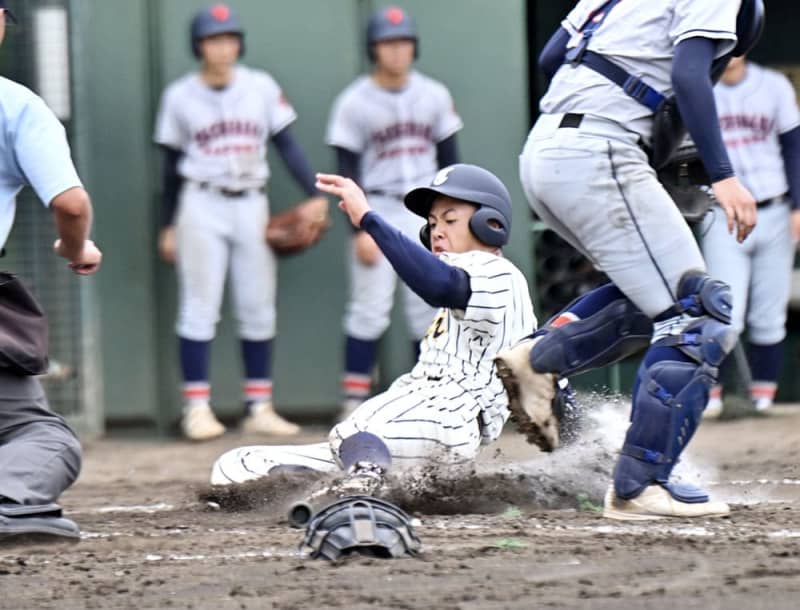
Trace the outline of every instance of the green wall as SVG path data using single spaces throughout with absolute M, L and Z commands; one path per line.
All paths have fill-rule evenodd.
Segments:
M 175 280 L 172 268 L 160 262 L 154 253 L 158 223 L 158 154 L 151 142 L 155 105 L 166 83 L 196 66 L 188 46 L 188 22 L 194 11 L 208 3 L 194 0 L 73 0 L 76 82 L 76 155 L 97 207 L 96 237 L 106 252 L 104 270 L 97 278 L 106 413 L 111 423 L 142 421 L 168 430 L 178 419 L 180 403 L 174 334 Z M 475 0 L 411 0 L 402 4 L 418 19 L 421 41 L 419 68 L 449 85 L 466 126 L 460 137 L 463 160 L 487 165 L 508 183 L 516 202 L 514 234 L 508 255 L 529 274 L 529 216 L 517 179 L 517 158 L 528 127 L 527 78 L 524 3 L 520 0 L 487 1 Z M 247 64 L 267 70 L 279 81 L 300 116 L 293 129 L 317 169 L 333 170 L 333 158 L 322 139 L 333 97 L 365 68 L 362 26 L 374 3 L 355 0 L 240 0 L 231 2 L 247 26 Z M 274 361 L 276 406 L 290 413 L 333 413 L 339 400 L 342 337 L 341 326 L 347 280 L 344 261 L 344 243 L 349 231 L 342 216 L 335 212 L 333 228 L 321 244 L 308 253 L 282 260 L 279 273 L 279 328 Z M 240 367 L 238 346 L 229 315 L 224 316 L 213 351 L 214 400 L 223 415 L 235 416 L 240 409 Z M 384 338 L 381 367 L 383 383 L 409 367 L 409 342 L 400 323 Z M 272 209 L 287 207 L 301 196 L 278 159 L 273 159 L 274 177 L 269 188 Z

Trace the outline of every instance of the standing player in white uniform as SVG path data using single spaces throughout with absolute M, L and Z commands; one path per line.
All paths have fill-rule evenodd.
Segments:
M 11 298 L 20 292 L 12 289 L 14 279 L 4 277 L 3 310 L 2 354 L 0 358 L 0 543 L 8 536 L 32 534 L 79 538 L 79 527 L 62 516 L 56 499 L 77 479 L 81 466 L 81 448 L 77 436 L 64 419 L 50 410 L 43 388 L 36 376 L 46 369 L 46 338 L 41 340 L 42 350 L 34 350 L 30 334 L 23 343 L 16 339 L 29 326 L 19 324 L 20 316 L 12 323 L 6 312 L 19 304 Z M 39 198 L 52 212 L 59 239 L 54 253 L 68 260 L 72 272 L 89 276 L 98 270 L 103 255 L 89 238 L 93 211 L 89 196 L 84 189 L 73 164 L 64 128 L 42 99 L 26 88 L 5 78 L 0 78 L 0 227 L 0 249 L 4 245 L 14 222 L 17 195 L 24 186 L 30 186 Z M 17 23 L 13 15 L 0 0 L 0 44 L 5 36 L 6 23 Z M 33 310 L 26 294 L 18 310 L 24 313 Z M 17 362 L 26 359 L 24 371 L 11 368 L 9 360 Z M 38 361 L 40 370 L 30 369 Z
M 716 207 L 703 239 L 703 251 L 710 273 L 730 286 L 733 296 L 732 327 L 739 335 L 747 328 L 747 352 L 752 378 L 750 397 L 757 411 L 768 409 L 774 401 L 782 358 L 795 245 L 800 237 L 800 118 L 794 89 L 786 76 L 748 61 L 743 57 L 731 60 L 715 90 L 721 130 L 734 169 L 758 202 L 758 225 L 746 242 L 739 243 L 725 232 L 724 212 Z M 718 414 L 722 407 L 722 386 L 713 387 L 706 415 Z
M 275 80 L 267 73 L 236 64 L 244 49 L 244 32 L 236 15 L 223 3 L 198 12 L 191 24 L 192 49 L 202 63 L 201 72 L 189 74 L 171 84 L 162 96 L 154 140 L 165 149 L 164 185 L 165 223 L 159 242 L 163 258 L 176 263 L 179 282 L 179 308 L 176 329 L 179 339 L 185 403 L 181 427 L 187 439 L 204 440 L 221 435 L 225 429 L 210 409 L 209 350 L 219 316 L 226 275 L 230 274 L 245 371 L 244 397 L 247 410 L 243 428 L 251 432 L 284 435 L 297 434 L 299 427 L 281 418 L 272 408 L 271 353 L 275 331 L 276 257 L 264 241 L 269 212 L 265 189 L 270 173 L 266 158 L 268 141 L 273 142 L 301 188 L 311 197 L 318 195 L 307 159 L 287 128 L 297 117 Z M 319 195 L 307 211 L 316 215 L 327 213 L 327 200 Z
M 557 414 L 550 408 L 556 379 L 608 364 L 649 345 L 633 387 L 631 421 L 605 501 L 605 517 L 629 520 L 722 515 L 729 513 L 727 504 L 711 501 L 704 491 L 670 480 L 671 472 L 699 423 L 722 358 L 732 347 L 730 288 L 707 275 L 703 258 L 688 226 L 658 178 L 641 143 L 660 151 L 663 140 L 654 138 L 655 117 L 671 95 L 698 150 L 725 218 L 725 226 L 744 241 L 756 222 L 755 200 L 735 176 L 722 141 L 713 97 L 712 72 L 732 54 L 742 55 L 759 35 L 764 6 L 758 2 L 725 0 L 605 0 L 580 0 L 542 51 L 539 63 L 552 81 L 540 104 L 542 112 L 528 138 L 520 160 L 521 180 L 532 208 L 550 226 L 608 275 L 613 282 L 585 294 L 536 334 L 498 357 L 497 366 L 509 393 L 511 411 L 530 440 L 549 451 L 559 445 Z M 677 140 L 680 130 L 671 130 L 667 135 Z
M 327 143 L 336 150 L 338 173 L 354 180 L 367 192 L 372 206 L 391 224 L 408 236 L 416 236 L 423 221 L 403 207 L 401 196 L 413 186 L 431 179 L 438 168 L 457 163 L 458 157 L 455 133 L 463 127 L 447 88 L 440 83 L 411 69 L 419 50 L 416 27 L 411 17 L 400 8 L 390 7 L 376 12 L 369 21 L 367 29 L 367 50 L 373 65 L 372 73 L 360 77 L 343 91 L 335 102 L 328 126 Z M 351 411 L 370 394 L 372 371 L 376 361 L 378 341 L 389 325 L 397 276 L 368 233 L 356 228 L 348 256 L 350 291 L 344 322 L 346 338 L 345 371 L 342 382 L 345 414 Z M 408 328 L 417 346 L 435 312 L 409 289 L 404 287 L 404 305 Z
M 428 220 L 420 236 L 427 249 L 390 224 L 368 204 L 365 195 L 353 181 L 340 176 L 319 175 L 318 188 L 341 198 L 340 207 L 347 213 L 353 225 L 367 231 L 406 284 L 439 311 L 423 339 L 419 359 L 413 370 L 397 379 L 388 390 L 369 399 L 330 432 L 329 442 L 311 445 L 245 447 L 227 452 L 215 462 L 210 480 L 214 484 L 238 483 L 268 475 L 273 468 L 291 466 L 324 471 L 346 470 L 352 483 L 363 483 L 370 492 L 388 468 L 403 468 L 431 462 L 459 463 L 473 461 L 482 446 L 497 439 L 508 416 L 507 397 L 493 365 L 493 356 L 536 327 L 527 283 L 519 270 L 500 253 L 509 236 L 512 208 L 509 193 L 496 175 L 473 165 L 458 164 L 439 171 L 429 187 L 416 188 L 407 194 L 404 202 L 410 211 Z

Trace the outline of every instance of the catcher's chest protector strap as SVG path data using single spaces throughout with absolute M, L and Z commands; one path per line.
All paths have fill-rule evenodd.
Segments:
M 591 13 L 581 29 L 582 38 L 574 48 L 568 50 L 565 56 L 565 60 L 574 66 L 580 64 L 584 65 L 612 81 L 623 89 L 626 94 L 655 112 L 665 99 L 665 96 L 625 70 L 601 55 L 587 50 L 588 45 L 595 32 L 603 23 L 610 12 L 621 0 L 610 0 Z

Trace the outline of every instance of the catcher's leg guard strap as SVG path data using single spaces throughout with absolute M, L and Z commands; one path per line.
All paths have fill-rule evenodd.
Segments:
M 621 298 L 613 301 L 586 319 L 581 319 L 556 327 L 544 327 L 542 338 L 531 352 L 530 361 L 533 368 L 538 372 L 569 376 L 614 363 L 647 347 L 652 333 L 652 321 L 627 298 Z
M 675 464 L 698 426 L 707 401 L 710 388 L 717 380 L 718 366 L 735 342 L 735 334 L 730 326 L 712 318 L 702 318 L 689 325 L 681 335 L 667 337 L 654 343 L 640 367 L 634 391 L 631 423 L 614 474 L 615 492 L 623 499 L 634 498 L 651 483 L 660 483 L 678 499 L 685 502 L 705 502 L 704 495 L 696 490 L 669 484 L 668 479 Z

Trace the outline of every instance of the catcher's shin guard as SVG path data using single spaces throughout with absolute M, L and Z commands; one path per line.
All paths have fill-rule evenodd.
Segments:
M 621 298 L 613 301 L 586 319 L 579 319 L 557 327 L 545 326 L 539 333 L 542 337 L 530 354 L 531 365 L 537 371 L 543 373 L 553 373 L 560 376 L 570 376 L 612 364 L 647 347 L 652 333 L 652 321 L 627 298 Z
M 614 471 L 614 486 L 617 496 L 623 499 L 634 498 L 650 484 L 657 483 L 665 487 L 675 498 L 685 502 L 705 502 L 709 498 L 698 490 L 669 484 L 669 477 L 679 457 L 699 425 L 712 385 L 717 381 L 718 367 L 735 342 L 735 333 L 728 325 L 712 318 L 704 318 L 691 323 L 681 335 L 667 337 L 656 342 L 640 367 L 634 391 L 631 424 Z

